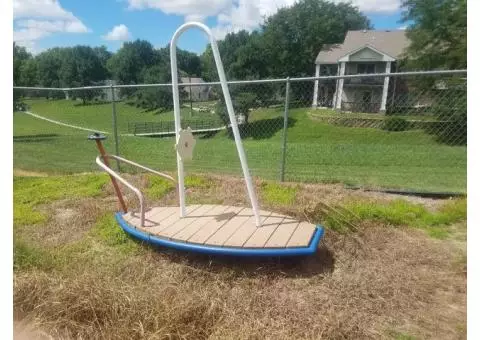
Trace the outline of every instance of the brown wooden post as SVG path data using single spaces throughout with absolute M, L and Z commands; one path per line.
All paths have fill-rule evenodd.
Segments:
M 89 136 L 88 139 L 91 140 L 95 140 L 98 149 L 102 157 L 105 164 L 106 165 L 110 168 L 111 168 L 108 160 L 108 157 L 102 144 L 102 140 L 106 139 L 106 136 L 97 133 L 93 133 L 95 134 Z M 125 203 L 121 192 L 115 177 L 109 174 L 110 177 L 115 191 L 119 201 L 120 207 L 124 213 L 127 213 L 127 208 Z

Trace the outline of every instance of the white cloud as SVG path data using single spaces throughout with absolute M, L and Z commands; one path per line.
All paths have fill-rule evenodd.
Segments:
M 184 16 L 188 21 L 192 20 L 201 21 L 210 16 L 215 16 L 225 9 L 232 5 L 233 0 L 158 0 L 127 0 L 130 10 L 152 9 L 156 9 L 168 14 L 174 14 Z
M 217 20 L 217 25 L 212 30 L 218 40 L 222 38 L 228 33 L 239 31 L 243 29 L 250 31 L 258 27 L 262 23 L 265 16 L 269 16 L 275 14 L 280 8 L 293 5 L 297 0 L 126 0 L 128 3 L 128 8 L 132 10 L 152 9 L 156 9 L 168 14 L 173 14 L 183 16 L 186 21 L 202 21 L 206 18 L 216 16 Z M 360 11 L 367 13 L 383 13 L 388 14 L 399 10 L 401 2 L 401 0 L 332 0 L 337 3 L 344 2 L 350 2 L 354 5 L 359 7 Z
M 351 0 L 351 3 L 359 8 L 359 10 L 365 13 L 375 13 L 390 14 L 400 10 L 401 0 Z M 349 2 L 342 0 L 333 0 L 337 3 L 344 2 Z
M 280 8 L 290 6 L 294 4 L 296 0 L 260 0 L 256 1 L 246 0 L 240 0 L 235 4 L 233 4 L 228 10 L 221 13 L 217 16 L 218 25 L 212 29 L 214 34 L 217 39 L 222 39 L 227 33 L 236 32 L 243 30 L 251 31 L 259 26 L 265 17 L 275 14 Z
M 104 40 L 115 41 L 125 41 L 130 39 L 131 35 L 128 29 L 128 27 L 123 24 L 113 26 L 112 30 L 102 37 Z
M 408 26 L 407 25 L 405 25 L 397 28 L 400 30 L 406 30 Z
M 83 33 L 88 31 L 86 27 L 79 21 L 74 21 L 54 20 L 50 21 L 31 19 L 26 20 L 17 20 L 16 24 L 18 28 L 25 30 L 30 30 L 37 33 L 48 33 L 62 32 L 75 33 Z
M 75 18 L 71 12 L 68 12 L 61 7 L 58 1 L 54 0 L 13 0 L 13 9 L 14 19 L 20 18 L 31 17 L 53 18 L 57 18 L 70 19 Z
M 89 31 L 87 27 L 76 17 L 70 12 L 63 9 L 57 0 L 13 0 L 14 22 L 14 41 L 20 45 L 24 46 L 32 52 L 39 52 L 36 47 L 38 40 L 53 34 L 65 32 L 68 33 L 85 33 Z

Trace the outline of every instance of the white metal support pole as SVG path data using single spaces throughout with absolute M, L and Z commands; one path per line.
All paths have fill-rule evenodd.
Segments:
M 176 142 L 177 144 L 180 136 L 181 125 L 180 108 L 179 98 L 178 81 L 178 77 L 176 49 L 176 40 L 183 30 L 181 30 L 183 26 L 181 26 L 175 33 L 172 39 L 170 46 L 171 71 L 172 77 L 172 87 L 174 110 L 175 126 Z M 185 217 L 186 213 L 185 198 L 184 175 L 183 162 L 177 150 L 177 161 L 178 183 L 179 204 L 180 208 L 180 216 Z
M 174 110 L 176 137 L 178 142 L 179 134 L 181 129 L 180 122 L 180 110 L 177 66 L 176 47 L 177 40 L 182 33 L 188 29 L 194 27 L 202 29 L 209 37 L 214 58 L 230 120 L 231 125 L 245 180 L 247 189 L 254 213 L 257 226 L 261 226 L 261 222 L 260 217 L 257 198 L 254 189 L 240 135 L 226 79 L 223 66 L 215 39 L 211 31 L 206 25 L 196 22 L 189 22 L 180 26 L 174 34 L 170 46 L 171 69 L 172 77 L 172 86 L 174 105 Z M 185 200 L 184 177 L 183 163 L 177 151 L 178 185 L 179 185 L 180 211 L 181 217 L 185 217 Z
M 318 93 L 319 81 L 317 78 L 314 82 L 314 91 L 312 107 L 315 108 L 318 106 Z M 319 77 L 320 73 L 320 64 L 316 64 L 315 75 L 315 77 Z
M 339 81 L 337 78 L 335 81 L 335 88 L 332 100 L 332 109 L 334 109 L 336 108 L 337 92 L 338 94 Z M 338 64 L 337 65 L 337 70 L 336 75 L 338 76 L 340 73 L 340 68 Z
M 339 84 L 337 90 L 336 109 L 341 109 L 341 107 L 343 92 L 344 79 L 342 78 L 339 79 Z M 341 62 L 340 69 L 340 76 L 344 76 L 345 74 L 345 62 Z
M 384 82 L 382 94 L 381 105 L 380 112 L 385 113 L 386 109 L 386 104 L 388 95 L 389 79 L 391 77 L 384 77 Z M 386 64 L 386 69 L 385 73 L 390 74 L 391 70 L 391 61 L 388 61 Z

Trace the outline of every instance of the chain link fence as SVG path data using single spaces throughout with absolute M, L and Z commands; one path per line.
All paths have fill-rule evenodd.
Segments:
M 249 166 L 253 176 L 286 181 L 341 183 L 353 186 L 428 191 L 466 192 L 467 134 L 467 106 L 466 71 L 429 72 L 321 77 L 228 82 Z M 169 171 L 176 170 L 175 134 L 171 84 L 146 84 L 142 85 L 114 85 L 69 89 L 14 88 L 14 164 L 16 168 L 33 171 L 56 173 L 70 173 L 99 170 L 95 166 L 96 148 L 86 138 L 93 130 L 107 135 L 106 148 L 111 152 L 154 168 Z M 241 175 L 241 169 L 221 89 L 218 83 L 180 84 L 182 128 L 191 127 L 197 138 L 193 161 L 185 164 L 185 171 L 234 175 Z

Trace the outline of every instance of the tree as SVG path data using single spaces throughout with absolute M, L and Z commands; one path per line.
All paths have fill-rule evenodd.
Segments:
M 311 76 L 314 72 L 314 61 L 318 53 L 324 44 L 329 44 L 342 42 L 348 30 L 371 29 L 370 20 L 355 7 L 346 3 L 337 4 L 323 0 L 302 0 L 291 7 L 282 8 L 274 15 L 266 19 L 263 25 L 263 46 L 267 49 L 270 66 L 270 75 L 276 77 L 299 76 Z
M 58 70 L 58 76 L 60 83 L 60 87 L 71 87 L 82 86 L 82 84 L 78 82 L 77 67 L 77 59 L 75 56 L 73 48 L 63 48 L 59 50 L 60 58 L 60 67 Z
M 144 69 L 155 65 L 160 55 L 154 49 L 151 43 L 147 41 L 138 39 L 133 42 L 127 42 L 107 61 L 107 67 L 113 76 L 115 80 L 122 84 L 138 84 L 143 82 L 142 73 Z
M 28 59 L 21 65 L 20 70 L 20 76 L 19 83 L 23 85 L 24 86 L 33 86 L 37 85 L 37 64 L 35 59 Z
M 173 101 L 171 89 L 170 87 L 157 87 L 153 88 L 148 88 L 137 90 L 134 95 L 136 105 L 145 109 L 150 110 L 160 109 L 162 111 L 171 110 L 173 107 Z M 169 83 L 171 80 L 171 74 L 169 65 L 156 65 L 144 70 L 144 72 L 142 76 L 146 83 Z
M 108 73 L 97 53 L 89 46 L 75 46 L 73 49 L 73 53 L 76 64 L 76 79 L 84 86 L 92 85 L 92 83 L 105 80 L 107 77 Z
M 342 42 L 348 30 L 370 29 L 371 25 L 368 18 L 361 13 L 357 8 L 349 4 L 343 3 L 336 4 L 325 0 L 302 0 L 290 7 L 282 8 L 275 14 L 265 19 L 259 30 L 251 33 L 244 31 L 227 34 L 223 40 L 218 42 L 218 46 L 227 76 L 231 79 L 255 79 L 269 77 L 308 76 L 314 74 L 314 60 L 323 45 Z M 209 45 L 201 58 L 204 78 L 208 80 L 216 80 L 217 76 L 211 47 Z
M 105 71 L 105 77 L 108 78 L 112 75 L 108 72 L 107 65 L 108 60 L 113 56 L 113 53 L 109 52 L 106 47 L 107 46 L 101 46 L 99 47 L 94 47 L 93 50 L 95 54 L 99 60 L 102 67 Z
M 25 47 L 19 46 L 18 45 L 14 43 L 13 46 L 13 80 L 14 86 L 22 86 L 21 79 L 21 69 L 23 64 L 27 61 L 31 59 L 32 59 L 32 54 L 28 53 Z
M 240 31 L 241 32 L 227 34 L 224 39 L 218 42 L 218 47 L 224 68 L 228 78 L 232 78 L 235 76 L 231 72 L 231 66 L 237 59 L 237 54 L 240 47 L 248 43 L 251 34 L 244 30 Z M 218 80 L 217 71 L 210 43 L 201 57 L 202 77 L 208 81 L 214 81 Z
M 98 85 L 108 77 L 107 69 L 102 61 L 102 57 L 99 51 L 87 46 L 78 45 L 73 47 L 55 48 L 50 49 L 42 53 L 35 57 L 35 65 L 37 76 L 37 80 L 40 85 L 46 87 L 78 87 Z M 87 90 L 82 91 L 76 91 L 72 94 L 83 99 L 84 104 L 98 95 L 99 91 Z M 63 98 L 64 94 L 58 91 L 52 91 L 47 97 L 59 98 Z
M 406 65 L 409 67 L 423 70 L 440 69 L 462 69 L 467 67 L 467 0 L 403 0 L 402 22 L 412 21 L 413 23 L 407 28 L 406 33 L 410 41 L 406 56 Z
M 62 67 L 62 48 L 53 48 L 45 51 L 36 56 L 37 64 L 37 77 L 39 82 L 42 87 L 60 87 L 60 71 Z
M 30 86 L 32 87 L 37 86 L 38 82 L 37 77 L 37 64 L 36 59 L 32 58 L 27 60 L 21 65 L 20 70 L 20 75 L 19 84 L 23 86 Z M 30 90 L 23 90 L 21 93 L 22 95 L 30 97 L 36 97 L 40 95 L 40 91 Z
M 425 127 L 426 132 L 433 134 L 439 142 L 451 145 L 463 145 L 467 143 L 467 88 L 465 79 L 455 78 L 444 79 L 444 84 L 445 88 L 441 89 L 430 89 L 431 96 L 437 98 L 436 102 L 431 106 L 431 111 L 436 115 L 439 122 L 435 122 Z
M 262 79 L 268 77 L 270 73 L 269 52 L 265 46 L 263 45 L 262 36 L 259 32 L 252 32 L 246 43 L 238 47 L 235 52 L 235 59 L 229 66 L 229 76 L 235 79 Z
M 187 74 L 192 77 L 200 77 L 202 72 L 201 67 L 200 57 L 194 53 L 186 51 L 181 49 L 177 49 L 177 58 L 178 68 Z M 168 66 L 170 63 L 168 60 Z
M 402 17 L 403 22 L 413 21 L 406 31 L 410 44 L 406 51 L 403 63 L 405 67 L 412 69 L 430 70 L 435 69 L 462 69 L 467 67 L 467 5 L 466 0 L 403 0 L 402 6 L 403 10 Z M 454 76 L 444 80 L 447 86 L 447 90 L 441 90 L 442 94 L 436 93 L 435 86 L 439 79 L 435 77 L 421 77 L 421 79 L 412 81 L 421 91 L 427 91 L 437 98 L 441 96 L 442 100 L 437 101 L 432 109 L 442 123 L 427 128 L 427 131 L 436 135 L 438 141 L 450 144 L 465 144 L 467 140 L 467 99 L 465 81 L 461 76 Z

